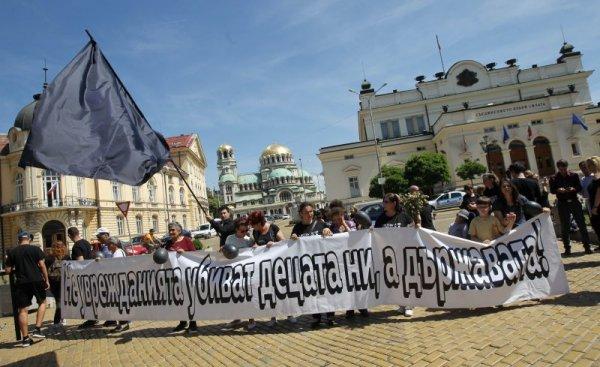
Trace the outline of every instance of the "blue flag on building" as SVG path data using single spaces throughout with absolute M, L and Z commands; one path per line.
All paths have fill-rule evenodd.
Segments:
M 508 131 L 506 127 L 507 126 L 503 126 L 503 143 L 506 143 L 510 138 Z
M 162 168 L 170 158 L 168 145 L 162 136 L 153 130 L 94 40 L 92 39 L 56 77 L 47 87 L 37 104 L 30 133 L 19 164 L 20 167 L 32 166 L 47 169 L 63 174 L 99 179 L 111 180 L 131 185 L 142 185 Z
M 587 131 L 588 130 L 588 126 L 577 116 L 578 115 L 572 114 L 572 125 L 578 125 L 580 126 Z

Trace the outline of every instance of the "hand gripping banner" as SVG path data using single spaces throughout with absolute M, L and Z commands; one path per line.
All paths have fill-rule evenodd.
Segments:
M 353 232 L 324 238 L 318 236 L 282 241 L 270 248 L 244 249 L 236 259 L 229 260 L 218 253 L 201 251 L 169 254 L 169 261 L 158 266 L 149 255 L 91 261 L 68 261 L 62 269 L 62 311 L 65 318 L 113 320 L 221 320 L 307 314 L 374 307 L 381 304 L 416 306 L 432 308 L 471 308 L 495 306 L 530 299 L 538 299 L 569 293 L 568 285 L 549 214 L 543 213 L 488 245 L 481 244 L 425 229 L 401 228 L 386 228 Z

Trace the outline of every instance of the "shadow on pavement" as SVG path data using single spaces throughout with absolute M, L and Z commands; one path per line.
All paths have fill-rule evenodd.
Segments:
M 567 306 L 578 307 L 586 307 L 597 306 L 600 302 L 600 292 L 590 291 L 579 291 L 581 292 L 570 293 L 551 299 L 539 301 L 544 304 L 555 304 Z
M 34 367 L 38 367 L 42 366 L 47 367 L 58 367 L 59 365 L 56 356 L 56 352 L 47 352 L 42 354 L 4 365 L 4 367 L 25 367 L 29 366 Z
M 600 266 L 600 261 L 588 261 L 584 262 L 580 262 L 566 263 L 564 265 L 565 271 L 573 270 L 574 269 L 591 268 Z

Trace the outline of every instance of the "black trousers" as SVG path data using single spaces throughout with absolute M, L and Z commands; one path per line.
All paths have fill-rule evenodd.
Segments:
M 591 214 L 590 217 L 591 225 L 599 241 L 600 241 L 600 214 L 594 215 L 595 214 Z
M 60 291 L 60 287 L 61 283 L 60 280 L 51 280 L 49 281 L 50 285 L 50 290 L 54 297 L 55 301 L 56 310 L 55 311 L 53 321 L 54 324 L 59 324 L 61 321 L 61 306 Z
M 579 229 L 584 247 L 588 247 L 590 243 L 581 203 L 577 200 L 558 200 L 557 206 L 561 227 L 561 236 L 565 248 L 570 248 L 570 215 L 572 215 Z

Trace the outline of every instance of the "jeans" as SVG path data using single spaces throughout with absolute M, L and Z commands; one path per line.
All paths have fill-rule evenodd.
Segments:
M 561 236 L 565 249 L 570 248 L 570 215 L 572 215 L 579 229 L 584 247 L 589 247 L 590 242 L 584 218 L 583 210 L 581 204 L 578 200 L 557 200 L 557 206 L 561 227 Z

